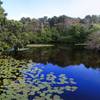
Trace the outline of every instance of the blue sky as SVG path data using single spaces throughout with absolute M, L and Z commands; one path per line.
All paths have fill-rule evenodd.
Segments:
M 95 14 L 99 15 L 100 13 L 100 0 L 2 0 L 4 4 L 3 5 L 4 8 L 8 14 L 8 18 L 11 19 L 19 19 L 24 16 L 25 17 L 37 18 L 45 16 L 51 17 L 53 16 L 57 16 L 65 14 L 65 15 L 73 17 L 79 17 L 83 18 L 86 15 L 91 14 L 89 15 Z

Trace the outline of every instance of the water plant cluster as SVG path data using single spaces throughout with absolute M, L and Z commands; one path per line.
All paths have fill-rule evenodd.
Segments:
M 23 73 L 24 79 L 26 83 L 32 85 L 33 87 L 33 88 L 30 93 L 31 97 L 36 98 L 33 100 L 63 100 L 62 94 L 65 94 L 63 93 L 67 91 L 71 92 L 75 92 L 78 89 L 77 84 L 73 78 L 69 78 L 65 75 L 67 74 L 58 74 L 52 71 L 53 72 L 49 71 L 51 72 L 44 72 L 46 71 L 45 68 L 46 67 L 50 64 L 48 64 L 45 66 L 44 64 L 31 64 L 29 68 L 28 66 L 28 70 L 25 70 L 21 73 Z M 53 66 L 55 67 L 54 64 Z
M 20 71 L 24 66 L 25 68 L 26 63 L 23 61 L 16 60 L 10 57 L 6 57 L 8 58 L 1 58 L 0 61 L 0 79 L 16 79 L 18 75 L 19 76 L 21 74 Z
M 13 96 L 13 95 L 11 91 L 11 89 L 14 89 L 10 86 L 13 86 L 10 84 L 13 84 L 14 87 L 16 85 L 12 83 L 19 78 L 20 77 L 22 77 L 22 75 L 20 71 L 24 68 L 28 67 L 27 66 L 27 64 L 23 61 L 16 60 L 10 57 L 0 57 L 0 100 L 7 100 L 5 99 L 10 100 L 12 100 L 8 98 Z M 7 92 L 8 90 L 11 95 L 9 95 L 11 96 L 7 95 Z M 14 91 L 13 92 L 14 94 Z
M 58 75 L 52 71 L 51 73 L 51 70 L 48 74 L 45 70 L 46 65 L 42 66 L 40 65 L 42 64 L 38 64 L 30 63 L 32 64 L 27 64 L 23 61 L 19 61 L 12 58 L 6 59 L 0 59 L 0 100 L 63 100 L 62 94 L 63 95 L 66 91 L 69 92 L 73 92 L 77 90 L 78 89 L 77 84 L 73 78 L 68 78 L 65 73 L 64 75 L 63 73 Z

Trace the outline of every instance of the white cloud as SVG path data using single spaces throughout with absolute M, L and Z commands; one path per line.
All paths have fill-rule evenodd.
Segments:
M 91 14 L 89 15 L 95 14 L 99 15 L 100 13 L 100 0 L 73 0 L 72 3 L 69 8 L 69 13 L 70 15 L 75 16 L 84 17 L 86 15 Z
M 14 16 L 8 16 L 8 20 L 9 19 L 21 20 L 19 19 L 23 17 L 28 17 L 32 18 L 32 16 L 30 14 L 26 13 L 21 13 L 21 14 Z
M 19 16 L 22 17 L 29 17 L 30 16 L 31 18 L 31 15 L 27 13 L 23 13 Z

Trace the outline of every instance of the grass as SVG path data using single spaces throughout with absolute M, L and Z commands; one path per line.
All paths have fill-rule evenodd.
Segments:
M 75 44 L 75 46 L 87 46 L 89 44 L 80 43 L 79 44 Z
M 49 44 L 28 44 L 27 47 L 50 47 L 55 45 Z
M 28 48 L 22 48 L 18 49 L 18 51 L 24 51 L 30 49 Z

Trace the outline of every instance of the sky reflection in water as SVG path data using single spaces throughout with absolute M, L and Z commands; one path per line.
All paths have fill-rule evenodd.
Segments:
M 100 73 L 99 69 L 95 69 L 84 67 L 86 66 L 82 64 L 78 65 L 74 65 L 66 66 L 65 68 L 59 67 L 61 66 L 54 65 L 50 63 L 46 64 L 40 64 L 42 63 L 38 64 L 37 63 L 34 67 L 34 64 L 30 66 L 28 70 L 23 71 L 24 76 L 26 83 L 31 84 L 38 87 L 38 86 L 42 89 L 39 90 L 42 92 L 38 93 L 37 91 L 33 97 L 34 99 L 34 96 L 38 96 L 43 92 L 45 91 L 45 94 L 52 94 L 51 96 L 55 95 L 56 94 L 60 96 L 62 98 L 60 99 L 67 100 L 65 99 L 72 100 L 100 100 Z M 30 100 L 33 98 L 31 97 L 30 97 Z M 74 87 L 75 88 L 70 88 L 70 87 Z M 42 84 L 41 86 L 38 85 Z M 44 89 L 43 87 L 44 85 Z M 60 88 L 57 88 L 58 87 Z M 54 91 L 51 91 L 52 90 Z

